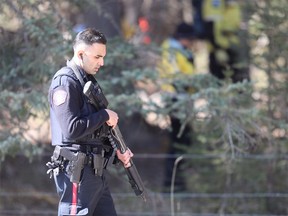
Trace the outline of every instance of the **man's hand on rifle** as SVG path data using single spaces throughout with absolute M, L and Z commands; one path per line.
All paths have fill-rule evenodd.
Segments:
M 129 148 L 128 148 L 124 154 L 121 153 L 120 150 L 117 150 L 117 153 L 116 151 L 118 159 L 123 163 L 125 168 L 127 168 L 131 166 L 130 161 L 130 160 L 133 156 L 134 155 Z
M 104 110 L 108 113 L 109 117 L 109 119 L 110 120 L 106 121 L 107 125 L 113 128 L 115 128 L 118 122 L 118 117 L 117 113 L 111 110 L 107 109 Z

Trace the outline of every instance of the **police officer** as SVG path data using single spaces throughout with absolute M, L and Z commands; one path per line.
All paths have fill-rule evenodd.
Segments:
M 114 205 L 105 177 L 105 169 L 109 161 L 118 158 L 125 166 L 134 154 L 129 150 L 122 155 L 118 149 L 113 149 L 109 142 L 108 136 L 109 127 L 116 127 L 118 120 L 118 116 L 116 112 L 108 109 L 96 110 L 88 101 L 83 92 L 83 83 L 88 81 L 97 82 L 94 77 L 104 64 L 104 58 L 106 54 L 106 38 L 102 33 L 92 28 L 88 28 L 78 33 L 74 41 L 73 49 L 74 53 L 72 60 L 67 62 L 67 66 L 63 67 L 54 75 L 49 91 L 50 113 L 52 140 L 52 145 L 56 147 L 50 165 L 60 199 L 58 210 L 58 215 L 83 215 L 112 216 L 117 216 Z M 81 172 L 80 178 L 71 182 L 71 176 L 80 170 Z M 103 164 L 103 168 L 93 162 L 95 158 Z M 80 155 L 84 155 L 84 159 L 79 162 Z

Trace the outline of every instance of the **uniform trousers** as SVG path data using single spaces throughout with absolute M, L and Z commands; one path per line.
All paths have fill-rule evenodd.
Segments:
M 58 175 L 54 174 L 54 179 L 56 186 L 57 192 L 60 198 L 58 209 L 58 216 L 75 215 L 98 216 L 117 216 L 114 204 L 107 182 L 105 178 L 105 174 L 106 170 L 104 168 L 102 177 L 94 175 L 94 169 L 88 164 L 83 168 L 83 172 L 81 180 L 79 184 L 71 183 L 69 177 L 65 170 L 59 171 Z

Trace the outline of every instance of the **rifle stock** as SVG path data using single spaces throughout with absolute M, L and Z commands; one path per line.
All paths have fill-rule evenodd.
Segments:
M 108 104 L 108 102 L 101 89 L 99 85 L 96 91 L 95 86 L 91 81 L 89 81 L 84 85 L 83 92 L 86 95 L 90 101 L 96 108 L 98 110 L 107 108 Z M 132 159 L 130 159 L 130 166 L 128 167 L 123 166 L 125 169 L 130 184 L 136 195 L 137 196 L 141 196 L 144 201 L 146 201 L 144 184 L 143 184 L 142 180 Z M 111 134 L 113 139 L 109 141 L 113 142 L 115 143 L 111 143 L 111 146 L 115 144 L 122 154 L 126 152 L 128 148 L 124 140 L 118 125 L 114 128 L 115 129 L 111 128 L 110 133 Z

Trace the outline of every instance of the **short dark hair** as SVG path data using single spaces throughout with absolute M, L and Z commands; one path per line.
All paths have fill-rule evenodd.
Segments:
M 177 25 L 173 36 L 175 37 L 173 38 L 180 39 L 191 39 L 195 38 L 195 31 L 193 27 L 193 25 L 183 22 Z
M 82 31 L 77 34 L 74 40 L 73 47 L 81 43 L 83 43 L 87 45 L 91 45 L 95 43 L 106 44 L 107 42 L 107 40 L 104 34 L 97 30 L 93 28 L 88 28 Z

